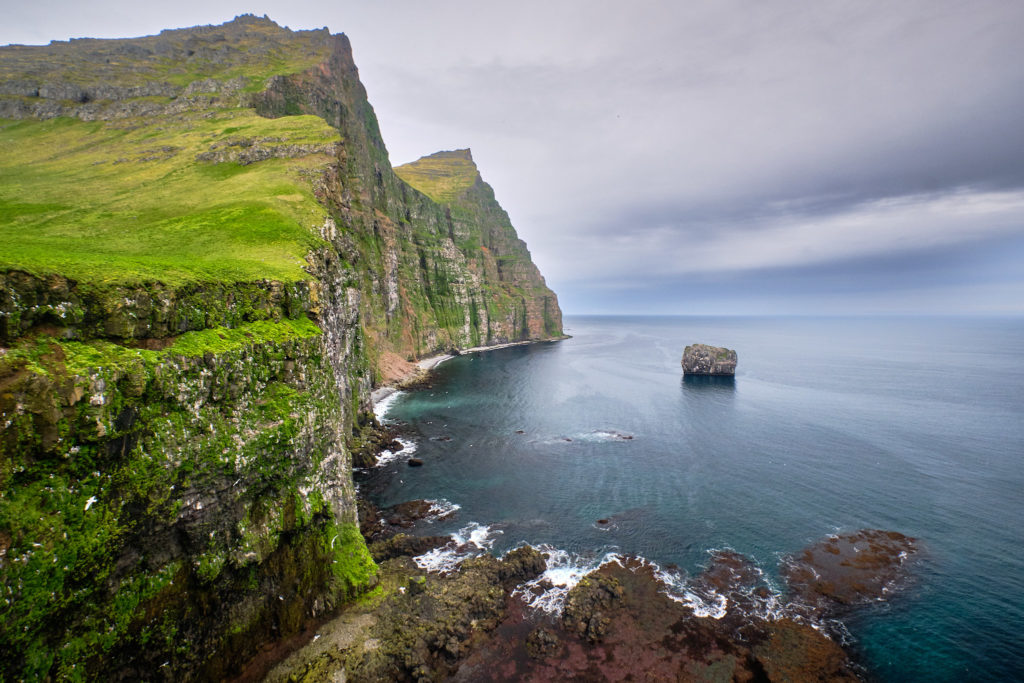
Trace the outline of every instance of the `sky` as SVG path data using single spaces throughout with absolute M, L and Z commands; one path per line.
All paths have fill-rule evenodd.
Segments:
M 469 148 L 567 313 L 718 314 L 1024 314 L 1024 3 L 1013 0 L 692 0 L 687 2 L 578 0 L 483 2 L 479 0 L 274 1 L 190 0 L 151 4 L 119 0 L 0 2 L 0 43 L 36 44 L 73 37 L 128 37 L 192 25 L 222 23 L 243 12 L 265 15 L 293 29 L 328 28 L 348 35 L 394 166 L 443 149 Z

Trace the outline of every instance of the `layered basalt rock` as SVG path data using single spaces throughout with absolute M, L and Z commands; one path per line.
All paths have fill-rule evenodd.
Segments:
M 693 344 L 686 347 L 683 354 L 681 362 L 684 374 L 693 375 L 734 376 L 737 364 L 737 352 L 723 347 L 718 347 L 701 344 Z

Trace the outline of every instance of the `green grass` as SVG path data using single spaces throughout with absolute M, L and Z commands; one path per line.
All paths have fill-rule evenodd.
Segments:
M 467 150 L 457 150 L 450 152 L 440 152 L 394 168 L 395 173 L 408 184 L 439 203 L 448 204 L 454 201 L 466 190 L 473 186 L 478 176 L 478 171 Z
M 251 164 L 199 162 L 196 157 L 218 143 L 223 151 L 227 142 L 257 139 L 262 146 L 321 145 L 337 140 L 337 132 L 314 115 L 265 119 L 246 109 L 232 109 L 170 117 L 110 122 L 84 122 L 72 119 L 0 121 L 0 269 L 21 269 L 39 275 L 57 273 L 79 280 L 100 283 L 132 283 L 158 280 L 173 285 L 194 281 L 234 282 L 267 279 L 294 281 L 307 277 L 302 269 L 308 249 L 320 243 L 314 227 L 322 224 L 327 213 L 314 199 L 310 182 L 301 173 L 328 163 L 327 155 L 272 159 Z

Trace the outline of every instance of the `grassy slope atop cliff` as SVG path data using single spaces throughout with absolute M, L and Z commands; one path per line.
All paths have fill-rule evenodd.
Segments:
M 442 151 L 394 168 L 395 173 L 403 180 L 435 201 L 444 204 L 449 204 L 454 201 L 474 184 L 479 176 L 478 170 L 470 155 L 470 150 Z
M 313 199 L 308 173 L 326 163 L 339 134 L 318 117 L 304 116 L 267 119 L 238 106 L 246 90 L 261 90 L 269 76 L 308 69 L 328 58 L 327 31 L 291 33 L 264 19 L 243 17 L 222 26 L 163 32 L 158 36 L 116 41 L 86 39 L 43 46 L 0 47 L 0 91 L 7 99 L 64 107 L 41 115 L 90 113 L 109 120 L 84 121 L 69 119 L 0 121 L 0 269 L 17 268 L 39 275 L 54 273 L 89 282 L 133 282 L 156 280 L 172 285 L 190 281 L 298 280 L 307 277 L 301 267 L 327 212 Z M 131 116 L 131 106 L 165 107 L 160 116 Z M 216 92 L 230 82 L 228 97 L 196 96 Z M 269 159 L 252 164 L 254 147 Z
M 483 277 L 488 291 L 487 312 L 491 327 L 505 326 L 519 329 L 523 338 L 559 337 L 562 333 L 561 313 L 555 294 L 548 287 L 532 260 L 526 245 L 518 236 L 507 214 L 497 201 L 490 185 L 483 181 L 469 149 L 438 152 L 395 168 L 395 173 L 414 188 L 447 207 L 447 213 L 451 222 L 453 239 L 466 258 L 472 271 Z
M 320 240 L 313 233 L 323 222 L 326 213 L 313 197 L 309 181 L 301 175 L 326 163 L 329 144 L 337 140 L 337 132 L 317 117 L 305 116 L 266 119 L 244 109 L 219 109 L 214 116 L 186 113 L 167 118 L 88 122 L 65 118 L 0 122 L 0 264 L 0 269 L 17 268 L 40 276 L 54 273 L 91 282 L 138 282 L 156 280 L 173 285 L 189 281 L 299 280 L 309 276 L 302 270 L 307 252 Z M 243 165 L 233 161 L 196 161 L 203 154 L 248 150 L 255 144 L 281 155 L 305 149 L 322 152 Z

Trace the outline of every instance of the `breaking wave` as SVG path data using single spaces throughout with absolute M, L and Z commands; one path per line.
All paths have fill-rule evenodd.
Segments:
M 377 457 L 376 466 L 379 467 L 394 461 L 409 458 L 416 452 L 418 445 L 416 442 L 400 437 L 395 440 L 401 444 L 402 448 L 394 451 L 388 450 L 382 450 Z
M 378 420 L 384 422 L 388 412 L 397 399 L 406 392 L 401 391 L 395 391 L 373 404 L 373 411 Z
M 616 552 L 607 552 L 598 558 L 581 556 L 547 545 L 533 546 L 547 557 L 547 570 L 538 577 L 519 586 L 513 593 L 531 607 L 552 614 L 560 614 L 564 606 L 565 599 L 570 590 L 587 574 L 611 562 L 620 562 L 621 558 Z
M 489 525 L 482 525 L 476 522 L 472 522 L 451 535 L 451 541 L 445 545 L 413 558 L 417 566 L 424 571 L 435 572 L 444 574 L 454 572 L 461 563 L 470 558 L 475 557 L 491 549 L 498 536 L 504 532 Z
M 445 519 L 461 509 L 460 505 L 444 499 L 436 500 L 427 498 L 426 502 L 430 504 L 429 515 L 424 521 L 431 522 L 441 519 Z

